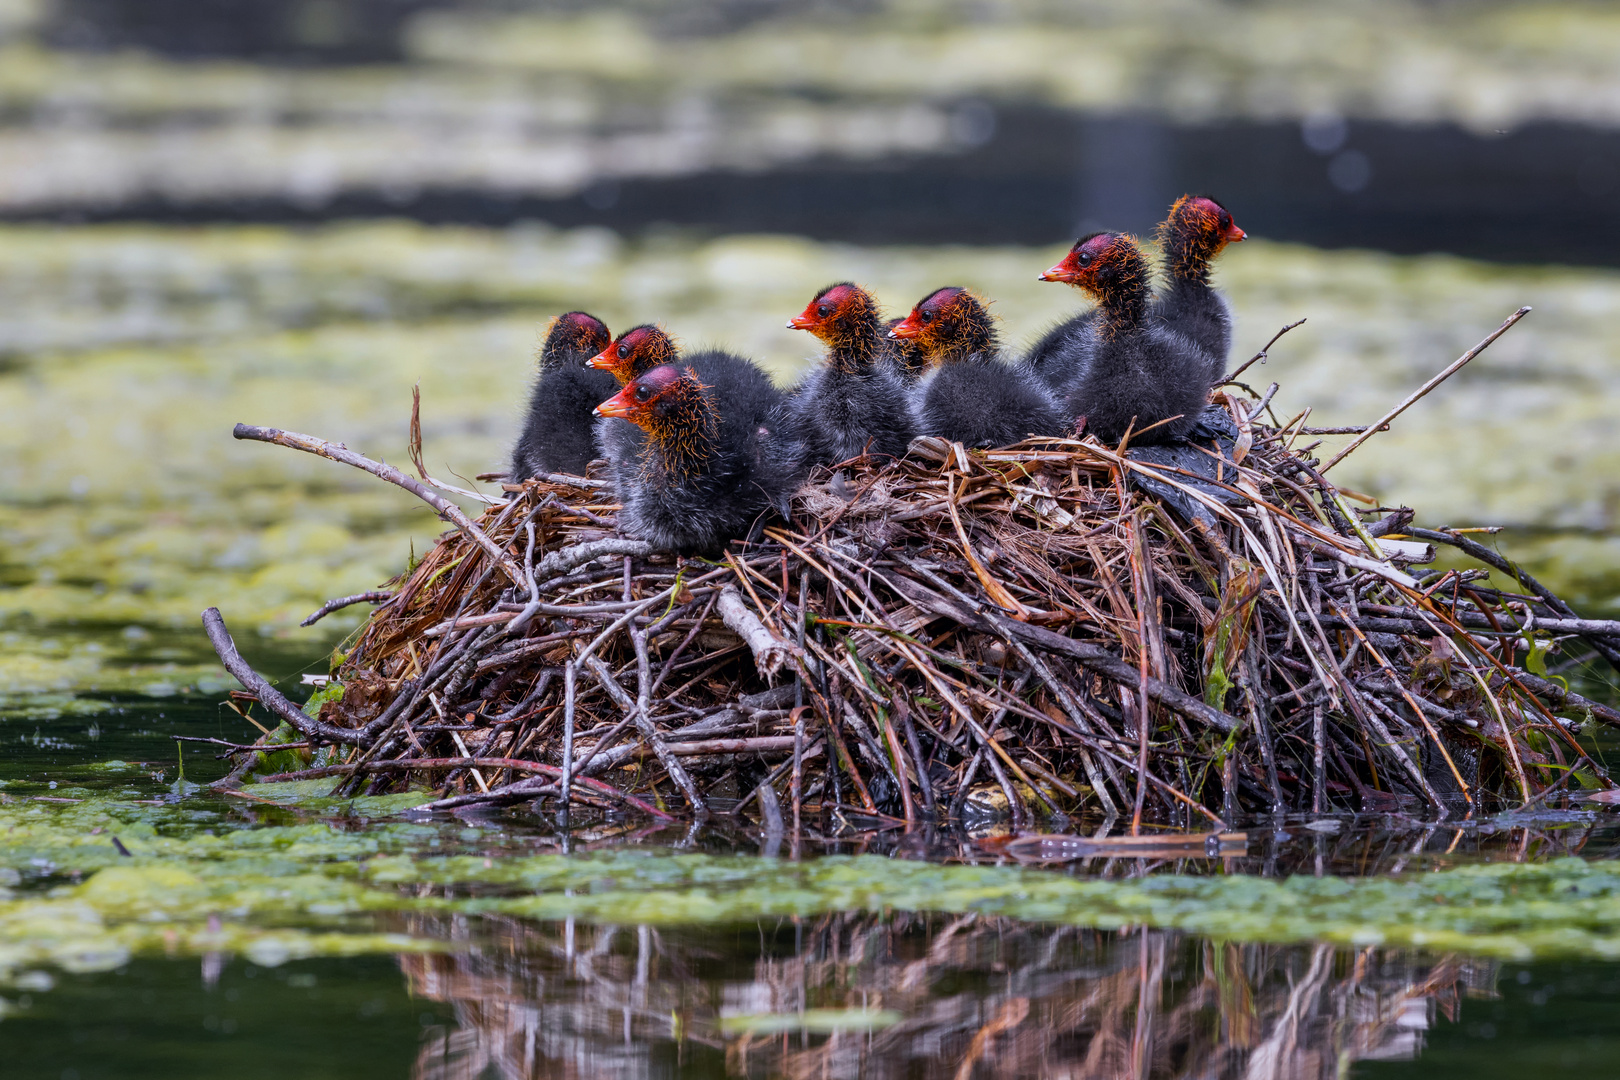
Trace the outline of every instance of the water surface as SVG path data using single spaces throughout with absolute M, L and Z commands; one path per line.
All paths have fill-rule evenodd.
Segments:
M 968 1055 L 981 1075 L 1378 1075 L 1423 1067 L 1480 1076 L 1613 1071 L 1620 893 L 1610 812 L 1571 804 L 1463 821 L 1338 817 L 1247 822 L 1248 847 L 1222 858 L 1075 859 L 1061 847 L 1014 843 L 990 818 L 930 835 L 878 830 L 774 849 L 745 821 L 648 831 L 638 819 L 557 821 L 544 811 L 433 819 L 402 812 L 422 796 L 335 802 L 311 786 L 223 796 L 193 790 L 224 767 L 178 734 L 249 741 L 257 731 L 219 703 L 229 684 L 197 629 L 197 612 L 220 604 L 253 664 L 292 688 L 363 615 L 357 608 L 306 631 L 296 621 L 328 597 L 376 587 L 432 541 L 438 523 L 407 495 L 326 462 L 227 438 L 238 419 L 304 430 L 401 462 L 412 383 L 421 380 L 428 466 L 449 480 L 499 466 L 514 432 L 539 330 L 559 310 L 586 305 L 618 327 L 658 318 L 689 343 L 724 342 L 757 355 L 786 381 L 811 350 L 780 323 L 825 281 L 855 276 L 898 309 L 947 279 L 985 290 L 1015 342 L 1074 308 L 1072 295 L 1032 280 L 1055 252 L 1033 249 L 851 247 L 776 237 L 617 236 L 599 231 L 437 229 L 384 224 L 313 229 L 0 229 L 0 346 L 0 833 L 0 1038 L 18 1075 L 65 1077 L 212 1073 L 453 1077 L 554 1075 L 953 1076 Z M 1343 465 L 1342 482 L 1419 508 L 1424 524 L 1509 524 L 1500 541 L 1597 615 L 1620 593 L 1613 496 L 1619 278 L 1609 273 L 1299 249 L 1255 240 L 1231 251 L 1221 270 L 1239 313 L 1238 354 L 1258 348 L 1282 323 L 1308 315 L 1251 380 L 1283 382 L 1277 410 L 1329 424 L 1369 420 L 1527 301 L 1538 310 L 1470 369 Z

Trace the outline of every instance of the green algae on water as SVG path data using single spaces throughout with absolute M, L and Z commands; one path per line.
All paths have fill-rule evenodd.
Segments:
M 1406 947 L 1516 959 L 1568 956 L 1620 958 L 1620 867 L 1568 857 L 1540 864 L 1486 864 L 1368 879 L 1157 876 L 1134 880 L 1098 880 L 1006 866 L 951 866 L 873 856 L 829 856 L 801 861 L 625 849 L 573 856 L 489 847 L 489 835 L 458 823 L 401 820 L 394 814 L 410 798 L 334 800 L 326 819 L 291 815 L 288 824 L 242 827 L 233 819 L 238 808 L 200 799 L 159 806 L 82 791 L 78 804 L 6 796 L 0 814 L 0 984 L 43 965 L 76 971 L 110 969 L 137 955 L 236 951 L 263 965 L 308 956 L 438 950 L 454 945 L 402 930 L 411 914 L 481 915 L 667 926 L 745 924 L 754 920 L 860 910 L 971 913 L 1106 929 L 1140 926 L 1171 928 L 1237 941 Z

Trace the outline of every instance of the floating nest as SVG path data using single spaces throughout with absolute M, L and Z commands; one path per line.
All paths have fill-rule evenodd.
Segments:
M 1263 422 L 1258 405 L 1219 395 L 1189 443 L 1120 452 L 1087 439 L 1041 439 L 987 452 L 922 438 L 902 461 L 817 472 L 794 499 L 792 521 L 771 523 L 715 558 L 677 558 L 615 533 L 612 489 L 601 480 L 553 475 L 506 487 L 509 498 L 470 521 L 426 484 L 332 444 L 272 429 L 238 428 L 238 434 L 325 454 L 417 491 L 457 525 L 385 593 L 362 595 L 382 604 L 337 655 L 328 686 L 302 711 L 242 664 L 215 610 L 204 616 L 223 660 L 285 725 L 239 755 L 229 783 L 332 777 L 340 795 L 429 789 L 434 809 L 544 801 L 662 818 L 728 811 L 757 815 L 765 830 L 867 828 L 995 812 L 1021 827 L 1094 813 L 1220 831 L 1246 813 L 1354 808 L 1455 811 L 1613 786 L 1581 729 L 1620 718 L 1548 674 L 1547 658 L 1620 660 L 1620 623 L 1580 619 L 1554 594 L 1463 530 L 1419 530 L 1408 508 L 1363 507 L 1325 478 L 1302 420 Z M 1437 545 L 1452 548 L 1451 569 L 1432 569 Z

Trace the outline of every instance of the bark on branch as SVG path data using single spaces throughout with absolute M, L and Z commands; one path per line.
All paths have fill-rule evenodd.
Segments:
M 721 589 L 717 605 L 717 610 L 726 626 L 741 637 L 753 654 L 757 670 L 770 681 L 793 656 L 793 647 L 773 634 L 747 606 L 738 590 L 731 585 Z
M 266 680 L 251 668 L 239 653 L 218 609 L 212 606 L 202 613 L 203 625 L 216 653 L 227 670 L 269 710 L 308 738 L 350 745 L 365 745 L 368 741 L 361 731 L 337 727 L 309 717 L 294 703 L 279 692 Z

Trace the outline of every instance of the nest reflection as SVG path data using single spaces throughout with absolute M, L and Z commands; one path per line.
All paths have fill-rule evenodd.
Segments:
M 417 1060 L 415 1080 L 471 1080 L 482 1077 L 709 1075 L 761 1077 L 1194 1077 L 1333 1078 L 1355 1060 L 1413 1058 L 1437 1015 L 1455 1021 L 1462 996 L 1492 996 L 1494 963 L 1375 949 L 1230 944 L 1174 932 L 1143 930 L 1107 932 L 986 917 L 860 913 L 702 930 L 458 920 L 440 926 L 413 919 L 412 930 L 471 942 L 461 954 L 401 957 L 412 994 L 453 1005 L 459 1028 L 431 1033 Z

